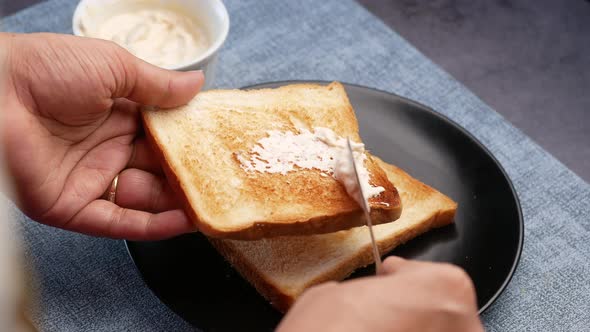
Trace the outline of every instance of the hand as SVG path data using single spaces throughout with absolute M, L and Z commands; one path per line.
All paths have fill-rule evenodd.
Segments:
M 373 332 L 386 331 L 484 331 L 478 317 L 474 288 L 471 281 L 465 272 L 459 268 L 448 264 L 417 262 L 394 257 L 384 260 L 385 275 L 352 280 L 340 283 L 331 282 L 317 286 L 304 293 L 288 313 L 278 328 L 277 332 L 304 331 L 369 331 Z
M 154 105 L 166 108 L 186 104 L 200 89 L 204 80 L 201 72 L 180 73 L 161 69 L 144 62 L 113 43 L 94 39 L 51 34 L 16 35 L 0 34 L 0 60 L 3 64 L 1 103 L 1 129 L 4 158 L 14 184 L 17 204 L 30 217 L 45 224 L 92 235 L 132 239 L 155 239 L 168 237 L 193 230 L 192 225 L 177 204 L 144 138 L 140 138 L 139 104 Z M 115 204 L 100 198 L 120 172 Z

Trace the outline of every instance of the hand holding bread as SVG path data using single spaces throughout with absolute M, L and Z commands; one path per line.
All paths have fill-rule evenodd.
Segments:
M 192 231 L 193 227 L 177 204 L 172 193 L 162 175 L 159 163 L 153 158 L 146 142 L 140 136 L 139 103 L 171 107 L 185 104 L 198 92 L 203 82 L 203 74 L 194 72 L 183 73 L 164 70 L 142 61 L 114 43 L 93 39 L 53 34 L 0 34 L 0 62 L 4 71 L 0 86 L 2 153 L 16 191 L 15 201 L 25 214 L 41 223 L 95 236 L 144 240 L 165 238 Z M 100 198 L 118 174 L 119 189 L 114 203 Z

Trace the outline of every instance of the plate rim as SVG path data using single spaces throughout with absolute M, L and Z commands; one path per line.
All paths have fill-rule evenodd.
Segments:
M 525 229 L 521 203 L 513 183 L 510 177 L 502 165 L 492 152 L 477 138 L 460 124 L 443 114 L 424 104 L 392 92 L 369 86 L 341 81 L 317 80 L 288 80 L 270 81 L 251 84 L 246 85 L 239 88 L 245 90 L 254 89 L 269 85 L 280 85 L 310 83 L 326 85 L 336 81 L 340 83 L 345 87 L 350 86 L 363 89 L 371 90 L 393 96 L 406 103 L 426 111 L 444 122 L 446 122 L 459 131 L 479 147 L 493 162 L 507 182 L 515 202 L 518 218 L 518 229 L 519 233 L 516 253 L 513 259 L 512 265 L 502 284 L 484 305 L 478 309 L 478 315 L 482 315 L 486 310 L 490 308 L 503 293 L 512 279 L 520 262 L 523 248 Z M 159 298 L 148 284 L 143 274 L 137 264 L 132 251 L 129 246 L 129 242 L 141 242 L 137 241 L 124 240 L 125 247 L 136 271 L 137 271 L 145 285 L 159 301 L 165 305 L 175 314 L 183 320 L 185 319 L 177 313 L 166 303 Z

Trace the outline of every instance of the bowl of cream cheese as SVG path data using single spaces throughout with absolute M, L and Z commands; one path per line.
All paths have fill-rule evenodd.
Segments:
M 152 64 L 168 69 L 185 71 L 200 69 L 204 71 L 208 87 L 214 79 L 217 56 L 229 32 L 229 16 L 222 0 L 81 0 L 75 11 L 72 22 L 74 35 L 110 40 L 120 45 L 136 56 Z

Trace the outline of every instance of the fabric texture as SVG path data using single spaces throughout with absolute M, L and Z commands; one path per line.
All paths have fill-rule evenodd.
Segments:
M 297 79 L 337 80 L 378 88 L 416 100 L 451 118 L 476 136 L 499 160 L 513 182 L 521 202 L 525 221 L 525 241 L 521 260 L 512 281 L 498 301 L 481 317 L 488 331 L 590 331 L 590 186 L 541 148 L 361 6 L 350 0 L 298 1 L 253 0 L 249 1 L 225 1 L 231 20 L 231 32 L 221 52 L 215 85 L 219 87 L 237 87 L 270 81 Z M 28 262 L 37 272 L 42 301 L 35 323 L 44 331 L 180 331 L 193 329 L 158 301 L 143 283 L 128 255 L 122 241 L 94 238 L 50 228 L 33 222 L 14 209 L 27 247 Z M 4 19 L 2 30 L 16 32 L 46 31 L 71 34 L 71 19 L 77 0 L 50 0 Z

